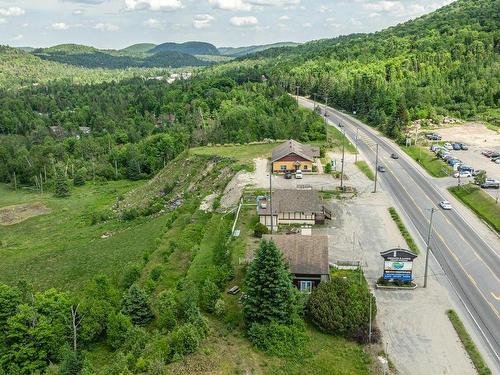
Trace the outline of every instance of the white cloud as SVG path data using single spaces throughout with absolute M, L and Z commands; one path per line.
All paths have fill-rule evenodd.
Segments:
M 70 28 L 71 27 L 67 24 L 63 22 L 56 22 L 58 23 L 54 23 L 51 25 L 52 29 L 57 30 L 66 30 Z
M 209 4 L 213 7 L 218 9 L 236 11 L 248 11 L 252 9 L 252 5 L 247 3 L 243 0 L 209 0 Z
M 73 15 L 78 15 L 76 16 L 82 15 L 84 14 L 84 10 L 82 9 L 77 9 L 72 12 Z
M 282 21 L 286 21 L 290 20 L 290 17 L 286 15 L 284 15 L 280 17 L 279 20 Z
M 309 22 L 305 22 L 307 23 L 303 23 L 302 26 L 303 27 L 308 28 L 312 27 L 312 24 Z
M 230 19 L 230 23 L 234 26 L 241 27 L 250 26 L 254 26 L 258 24 L 258 20 L 256 17 L 252 16 L 244 16 L 246 17 L 235 16 Z
M 3 24 L 7 22 L 8 21 L 4 18 L 0 18 L 0 24 Z
M 4 8 L 0 8 L 0 15 L 3 16 L 20 16 L 25 14 L 25 10 L 19 7 L 15 6 L 14 7 Z
M 197 29 L 202 29 L 211 26 L 211 22 L 215 19 L 214 17 L 208 14 L 198 14 L 200 15 L 195 15 L 193 19 L 193 27 Z
M 100 31 L 111 32 L 113 32 L 119 30 L 119 28 L 118 26 L 111 23 L 97 23 L 94 27 L 94 29 L 96 29 Z
M 19 34 L 15 36 L 12 38 L 12 40 L 17 41 L 21 40 L 22 38 L 23 40 L 23 34 Z
M 150 18 L 144 22 L 144 25 L 149 28 L 153 29 L 157 29 L 162 30 L 165 28 L 165 25 L 160 21 L 154 18 Z
M 177 10 L 183 8 L 183 4 L 182 4 L 181 0 L 125 0 L 125 6 L 127 10 L 141 10 L 143 9 L 155 11 L 172 11 Z
M 301 1 L 302 0 L 246 0 L 248 3 L 256 5 L 269 6 L 282 6 L 299 5 Z
M 383 1 L 378 1 L 370 3 L 367 3 L 363 4 L 363 8 L 371 11 L 376 12 L 383 11 L 393 13 L 399 13 L 403 11 L 404 11 L 404 6 L 400 1 L 396 1 L 382 0 Z
M 369 18 L 373 18 L 380 17 L 381 15 L 381 14 L 377 12 L 373 12 L 369 14 L 368 15 Z

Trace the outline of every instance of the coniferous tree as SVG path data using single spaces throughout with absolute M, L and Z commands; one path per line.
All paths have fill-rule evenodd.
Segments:
M 69 186 L 66 175 L 64 171 L 61 167 L 56 170 L 55 183 L 55 191 L 54 195 L 57 197 L 61 198 L 68 197 L 70 194 Z
M 133 323 L 139 325 L 145 325 L 153 319 L 153 314 L 151 310 L 146 292 L 140 288 L 137 284 L 133 284 L 125 293 L 123 298 L 122 307 L 122 311 L 131 317 Z
M 82 171 L 76 171 L 74 176 L 73 179 L 73 185 L 76 186 L 83 186 L 85 183 L 85 179 L 83 174 Z
M 285 264 L 282 254 L 274 242 L 265 240 L 261 242 L 255 258 L 249 267 L 245 281 L 246 291 L 246 297 L 244 301 L 244 313 L 247 324 L 258 323 L 265 323 L 273 321 L 280 323 L 290 323 L 296 314 L 296 292 L 291 281 L 291 276 Z

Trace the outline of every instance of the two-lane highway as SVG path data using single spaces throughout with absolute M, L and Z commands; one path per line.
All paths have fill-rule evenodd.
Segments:
M 375 167 L 375 143 L 379 148 L 379 162 L 386 167 L 387 172 L 379 174 L 379 180 L 384 189 L 389 192 L 411 222 L 415 230 L 424 242 L 427 237 L 431 207 L 436 208 L 433 226 L 431 245 L 432 253 L 445 273 L 474 324 L 479 337 L 483 340 L 481 347 L 487 348 L 496 370 L 500 373 L 500 249 L 499 241 L 483 239 L 457 210 L 445 211 L 439 209 L 437 204 L 446 198 L 432 180 L 421 172 L 414 161 L 406 157 L 400 157 L 397 161 L 390 158 L 391 153 L 402 154 L 398 147 L 366 125 L 354 118 L 327 106 L 327 118 L 330 124 L 342 124 L 347 137 L 353 142 L 358 134 L 357 145 L 360 152 Z M 300 98 L 299 102 L 303 107 L 313 108 L 312 101 Z

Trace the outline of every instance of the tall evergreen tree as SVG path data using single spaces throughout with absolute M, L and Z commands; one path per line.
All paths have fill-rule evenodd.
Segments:
M 55 181 L 55 191 L 54 195 L 57 197 L 61 198 L 68 197 L 70 194 L 69 186 L 66 175 L 63 169 L 61 168 L 57 168 L 56 170 Z
M 246 291 L 246 297 L 244 301 L 244 313 L 247 324 L 258 323 L 265 323 L 273 321 L 280 323 L 289 323 L 295 315 L 296 309 L 296 292 L 291 281 L 291 276 L 286 266 L 282 255 L 274 242 L 262 240 L 255 258 L 249 267 L 245 281 Z
M 123 299 L 122 308 L 123 312 L 131 317 L 133 323 L 139 325 L 145 325 L 153 319 L 153 314 L 149 304 L 148 297 L 145 291 L 138 286 L 137 284 L 133 284 L 125 293 Z

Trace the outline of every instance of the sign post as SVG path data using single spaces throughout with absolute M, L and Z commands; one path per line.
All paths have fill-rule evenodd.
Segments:
M 385 251 L 380 253 L 384 260 L 384 269 L 383 278 L 388 281 L 393 280 L 397 280 L 401 281 L 410 282 L 413 280 L 412 272 L 413 266 L 413 260 L 418 256 L 409 250 L 407 250 L 398 248 Z

